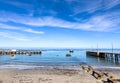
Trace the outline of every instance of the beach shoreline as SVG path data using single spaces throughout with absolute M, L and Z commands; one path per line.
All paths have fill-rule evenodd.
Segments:
M 51 66 L 53 65 L 39 65 L 41 66 L 33 65 L 25 65 L 11 64 L 4 64 L 0 65 L 0 70 L 3 69 L 14 69 L 18 70 L 31 69 L 36 69 L 34 70 L 39 69 L 45 69 L 43 70 L 48 69 L 61 69 L 66 70 L 64 69 L 69 70 L 82 70 L 81 67 L 83 65 L 83 66 L 88 65 L 90 64 L 85 63 L 87 64 L 85 64 L 75 65 L 60 65 L 62 66 L 57 65 Z M 90 65 L 92 67 L 95 69 L 101 69 L 105 70 L 109 69 L 109 70 L 113 69 L 116 70 L 114 69 L 120 70 L 120 66 L 104 66 L 100 65 L 102 66 Z
M 8 69 L 0 69 L 0 79 L 1 83 L 3 82 L 4 83 L 96 83 L 100 80 L 98 80 L 92 76 L 90 72 L 88 73 L 84 72 L 81 67 L 82 66 L 46 66 L 42 67 L 37 67 L 25 69 L 14 69 L 16 68 Z M 118 67 L 105 67 L 107 68 L 101 67 L 93 66 L 93 69 L 96 71 L 104 72 L 108 72 L 111 75 L 115 77 L 116 77 L 120 78 L 120 68 Z

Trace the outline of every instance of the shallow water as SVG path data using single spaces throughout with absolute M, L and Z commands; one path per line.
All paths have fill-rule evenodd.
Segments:
M 120 66 L 120 58 L 118 62 L 117 62 L 106 60 L 102 58 L 98 58 L 90 56 L 86 56 L 86 51 L 85 49 L 83 50 L 74 50 L 74 52 L 70 54 L 73 56 L 67 57 L 66 54 L 69 53 L 69 50 L 48 50 L 42 51 L 42 52 L 41 56 L 40 54 L 33 54 L 30 56 L 24 54 L 22 55 L 18 55 L 18 54 L 14 56 L 6 55 L 0 55 L 0 65 L 25 65 L 34 66 L 32 65 L 37 66 L 66 66 L 79 65 L 85 63 L 90 64 L 88 65 L 101 66 Z M 100 50 L 101 51 L 112 51 L 110 50 L 104 50 L 106 49 L 102 50 L 104 49 Z M 113 50 L 117 52 L 120 50 Z

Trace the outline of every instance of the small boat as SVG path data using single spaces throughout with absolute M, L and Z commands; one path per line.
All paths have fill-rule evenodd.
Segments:
M 75 51 L 71 50 L 68 52 L 72 53 Z

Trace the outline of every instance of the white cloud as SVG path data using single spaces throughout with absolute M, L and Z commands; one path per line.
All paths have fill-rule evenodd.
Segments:
M 120 4 L 120 0 L 103 0 L 104 7 L 105 9 L 109 9 L 119 4 Z
M 15 40 L 24 41 L 29 41 L 29 39 L 24 36 L 20 34 L 15 32 L 5 31 L 1 31 L 0 34 L 1 37 L 7 38 Z
M 37 18 L 28 16 L 24 16 L 10 13 L 6 13 L 2 14 L 1 13 L 0 22 L 7 22 L 11 21 L 17 23 L 19 23 L 31 26 L 36 26 L 41 27 L 45 26 L 54 27 L 59 27 L 63 28 L 78 29 L 92 31 L 111 31 L 120 29 L 118 27 L 120 23 L 119 16 L 120 18 L 120 14 L 118 10 L 116 13 L 110 13 L 112 14 L 106 13 L 102 15 L 97 15 L 90 18 L 82 22 L 73 22 L 67 21 L 60 19 L 52 17 L 41 17 Z M 35 30 L 29 29 L 24 29 L 24 31 L 34 33 L 41 34 L 44 32 L 33 31 Z M 6 19 L 3 18 L 8 18 Z
M 19 1 L 20 0 L 0 0 L 2 2 L 15 6 L 19 8 L 21 8 L 29 10 L 34 8 L 32 4 Z
M 119 4 L 120 4 L 120 0 L 65 0 L 73 11 L 73 12 L 74 13 L 69 16 L 74 16 L 80 13 L 85 12 L 92 13 L 99 10 L 106 10 L 110 9 Z
M 7 29 L 19 30 L 19 28 L 12 26 L 6 25 L 2 23 L 0 23 L 0 28 Z
M 52 0 L 51 3 L 52 4 L 57 4 L 58 2 L 62 2 L 64 1 L 64 6 L 65 4 L 68 8 L 68 10 L 72 10 L 69 12 L 73 11 L 73 14 L 70 15 L 72 16 L 76 15 L 82 12 L 87 12 L 92 13 L 98 10 L 106 10 L 112 8 L 117 5 L 120 4 L 120 0 L 62 0 L 63 1 L 59 0 Z M 36 12 L 40 14 L 41 13 L 46 13 L 46 12 L 52 15 L 56 15 L 58 12 L 53 10 L 51 7 L 51 9 L 46 7 L 46 4 L 45 6 L 44 2 L 41 1 L 42 4 L 43 2 L 43 5 L 39 5 L 39 3 L 40 1 L 35 0 L 31 0 L 29 1 L 31 2 L 27 3 L 21 1 L 11 0 L 13 1 L 9 0 L 0 0 L 0 1 L 8 4 L 13 5 L 17 7 L 22 8 L 28 11 L 29 11 L 30 14 L 28 15 L 32 15 L 30 16 L 34 15 L 35 11 Z M 47 10 L 45 9 L 43 8 L 47 8 Z M 36 6 L 37 3 L 37 8 Z
M 24 29 L 24 31 L 37 34 L 44 34 L 44 32 L 37 31 L 30 29 Z
M 0 24 L 0 28 L 13 30 L 18 30 L 31 33 L 36 34 L 43 34 L 45 33 L 41 31 L 37 31 L 30 28 L 24 27 L 13 26 L 1 23 Z
M 71 7 L 74 13 L 75 14 L 70 15 L 72 16 L 76 15 L 82 12 L 87 12 L 91 13 L 97 11 L 95 10 L 99 10 L 102 6 L 101 5 L 101 0 L 74 0 L 70 2 L 68 1 L 70 0 L 66 0 L 69 2 L 67 3 L 71 3 L 68 5 L 71 5 L 77 3 L 77 5 Z

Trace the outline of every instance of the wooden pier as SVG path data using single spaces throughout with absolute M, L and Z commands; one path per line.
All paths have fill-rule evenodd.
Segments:
M 86 51 L 86 55 L 88 55 L 98 57 L 112 60 L 117 61 L 119 61 L 120 53 L 114 52 L 106 52 L 94 51 Z
M 0 50 L 0 55 L 6 55 L 19 54 L 30 54 L 28 55 L 35 54 L 42 54 L 42 51 L 40 50 Z

